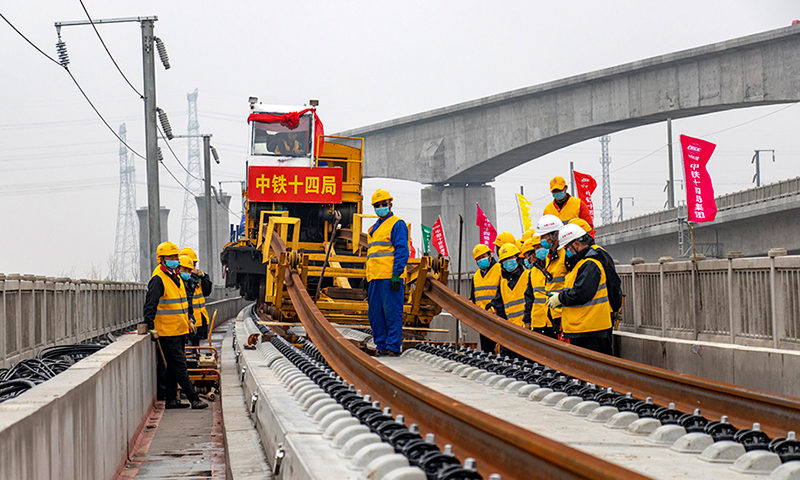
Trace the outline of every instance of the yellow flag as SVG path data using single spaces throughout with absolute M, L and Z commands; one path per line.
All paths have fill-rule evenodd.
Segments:
M 529 230 L 533 227 L 530 207 L 532 206 L 532 203 L 525 198 L 524 195 L 517 193 L 517 201 L 519 210 L 522 229 L 523 233 Z

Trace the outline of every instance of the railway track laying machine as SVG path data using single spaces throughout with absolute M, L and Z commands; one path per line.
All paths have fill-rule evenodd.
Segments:
M 250 133 L 249 152 L 246 163 L 246 181 L 242 194 L 245 214 L 238 238 L 224 246 L 221 256 L 226 287 L 236 287 L 247 300 L 256 301 L 260 315 L 276 323 L 297 321 L 295 308 L 286 292 L 287 271 L 293 269 L 297 271 L 310 296 L 329 321 L 348 324 L 368 324 L 367 286 L 365 268 L 367 257 L 367 238 L 361 227 L 370 227 L 377 217 L 362 211 L 363 194 L 362 190 L 364 139 L 324 135 L 314 100 L 309 107 L 264 105 L 251 96 L 249 121 Z M 441 309 L 423 293 L 427 279 L 434 278 L 446 283 L 448 274 L 448 260 L 426 256 L 409 259 L 405 289 L 404 324 L 410 327 L 425 327 Z

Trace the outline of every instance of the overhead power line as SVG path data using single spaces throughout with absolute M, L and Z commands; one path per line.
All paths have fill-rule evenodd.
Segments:
M 18 29 L 0 12 L 0 17 L 22 38 L 36 50 L 49 60 L 65 70 L 88 103 L 112 134 L 121 142 L 133 153 L 137 156 L 143 159 L 147 159 L 140 154 L 126 143 L 108 123 L 96 107 L 82 88 L 77 80 L 69 70 L 67 66 L 63 65 L 38 47 L 30 40 Z
M 108 48 L 96 27 L 83 1 L 84 0 L 79 0 L 80 3 L 85 13 L 100 42 L 103 46 L 106 52 L 114 65 L 120 74 L 127 83 L 142 100 L 144 97 L 134 86 L 123 72 L 111 53 Z

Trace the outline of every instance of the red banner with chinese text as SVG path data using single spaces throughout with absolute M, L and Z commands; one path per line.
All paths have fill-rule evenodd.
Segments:
M 699 139 L 681 135 L 680 140 L 683 156 L 684 176 L 686 185 L 688 216 L 688 220 L 692 222 L 709 222 L 714 220 L 717 212 L 714 196 L 714 191 L 711 178 L 706 168 L 707 163 L 716 148 L 715 144 Z
M 476 202 L 477 213 L 476 216 L 476 224 L 479 229 L 479 243 L 483 244 L 490 248 L 490 250 L 494 250 L 494 242 L 497 236 L 497 231 L 483 211 Z
M 442 256 L 449 257 L 449 253 L 441 219 L 441 217 L 438 217 L 432 228 L 432 232 L 431 243 Z
M 586 203 L 587 206 L 591 215 L 592 220 L 594 220 L 594 210 L 592 198 L 592 195 L 597 186 L 597 182 L 592 176 L 578 172 L 573 170 L 574 179 L 578 196 L 581 201 Z
M 256 202 L 307 203 L 342 203 L 342 169 L 337 167 L 290 167 L 268 166 L 250 166 L 248 172 L 248 200 Z

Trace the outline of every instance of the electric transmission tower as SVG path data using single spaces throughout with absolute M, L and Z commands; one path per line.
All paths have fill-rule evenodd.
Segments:
M 120 161 L 120 181 L 114 257 L 111 266 L 110 277 L 115 280 L 124 281 L 139 281 L 139 237 L 137 225 L 135 179 L 135 168 L 133 156 L 129 154 L 124 142 L 126 142 L 126 124 L 122 123 L 119 128 L 119 135 L 122 141 L 120 145 L 119 155 Z
M 201 180 L 201 154 L 197 108 L 197 101 L 198 89 L 191 93 L 187 94 L 188 106 L 188 125 L 187 129 L 188 145 L 188 169 L 185 186 L 189 189 L 185 192 L 182 219 L 180 242 L 180 248 L 190 247 L 198 251 L 198 217 L 196 203 L 193 192 L 198 192 L 202 189 Z
M 609 153 L 608 145 L 610 142 L 610 135 L 603 135 L 600 139 L 602 150 L 602 155 L 600 161 L 602 168 L 602 207 L 601 216 L 603 224 L 607 224 L 613 222 L 613 213 L 610 178 L 610 167 L 611 159 Z

